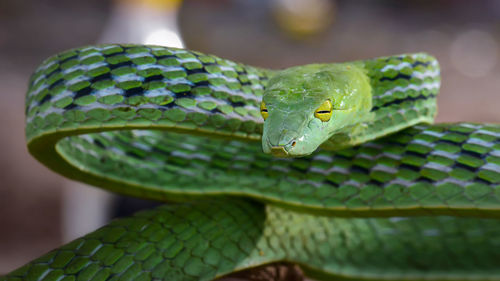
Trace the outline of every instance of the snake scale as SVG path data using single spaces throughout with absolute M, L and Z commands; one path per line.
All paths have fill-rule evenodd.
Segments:
M 296 263 L 312 278 L 334 280 L 500 280 L 500 125 L 464 123 L 430 125 L 436 112 L 436 98 L 440 83 L 439 65 L 434 58 L 423 53 L 378 58 L 348 63 L 301 66 L 279 71 L 257 68 L 193 51 L 156 46 L 111 44 L 78 48 L 51 57 L 38 68 L 31 79 L 26 101 L 26 133 L 29 152 L 47 167 L 66 177 L 127 195 L 171 202 L 164 206 L 112 221 L 109 225 L 50 252 L 5 276 L 1 280 L 74 281 L 91 280 L 212 280 L 236 271 L 280 261 Z

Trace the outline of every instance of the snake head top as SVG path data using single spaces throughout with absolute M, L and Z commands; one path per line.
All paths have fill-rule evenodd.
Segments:
M 352 64 L 314 64 L 305 66 L 294 67 L 283 70 L 270 79 L 266 88 L 260 108 L 264 122 L 262 145 L 264 153 L 270 153 L 277 157 L 295 157 L 304 156 L 312 153 L 322 144 L 334 135 L 348 137 L 351 130 L 358 130 L 357 125 L 369 118 L 372 104 L 371 87 L 362 65 Z

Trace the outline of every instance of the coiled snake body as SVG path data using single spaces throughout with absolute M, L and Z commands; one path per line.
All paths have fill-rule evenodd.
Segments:
M 32 76 L 26 106 L 28 148 L 32 155 L 49 168 L 67 177 L 128 195 L 159 200 L 180 202 L 121 219 L 49 253 L 0 279 L 7 280 L 211 280 L 239 270 L 273 262 L 285 261 L 299 264 L 309 276 L 320 279 L 387 280 L 500 280 L 500 182 L 500 125 L 466 123 L 429 125 L 435 114 L 435 103 L 440 81 L 437 60 L 425 54 L 411 54 L 340 64 L 311 65 L 276 71 L 256 68 L 196 52 L 156 46 L 124 45 L 100 45 L 67 51 L 45 61 Z

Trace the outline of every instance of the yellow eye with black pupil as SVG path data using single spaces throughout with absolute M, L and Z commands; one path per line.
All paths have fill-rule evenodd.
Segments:
M 261 102 L 260 109 L 261 114 L 264 120 L 266 120 L 268 116 L 268 111 L 266 106 L 264 102 Z
M 323 122 L 325 122 L 329 121 L 332 115 L 332 111 L 333 107 L 331 101 L 329 100 L 327 100 L 317 108 L 314 114 L 315 117 L 319 119 Z

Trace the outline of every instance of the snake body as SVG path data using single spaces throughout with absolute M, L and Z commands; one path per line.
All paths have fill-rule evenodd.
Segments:
M 299 264 L 308 275 L 320 279 L 385 280 L 500 280 L 500 143 L 500 125 L 466 123 L 429 125 L 435 114 L 435 102 L 439 87 L 439 69 L 436 59 L 423 53 L 386 57 L 343 64 L 312 66 L 315 75 L 322 77 L 326 67 L 356 69 L 361 80 L 359 89 L 369 89 L 369 99 L 362 102 L 360 118 L 344 118 L 349 125 L 335 127 L 337 133 L 327 135 L 318 152 L 299 158 L 275 158 L 261 151 L 269 141 L 272 147 L 291 145 L 296 137 L 287 135 L 283 126 L 275 136 L 269 126 L 293 120 L 288 111 L 279 109 L 280 86 L 294 84 L 296 73 L 307 72 L 306 67 L 280 71 L 257 68 L 197 52 L 156 46 L 122 45 L 99 45 L 70 50 L 48 59 L 37 69 L 30 82 L 26 109 L 27 119 L 26 134 L 30 153 L 47 167 L 67 177 L 127 195 L 179 203 L 141 212 L 130 218 L 119 219 L 100 229 L 49 253 L 0 279 L 13 280 L 211 280 L 232 272 L 274 262 L 285 261 Z M 311 84 L 305 81 L 293 89 L 324 88 L 322 79 Z M 311 118 L 327 111 L 308 112 Z M 262 113 L 269 113 L 269 119 L 263 122 Z

